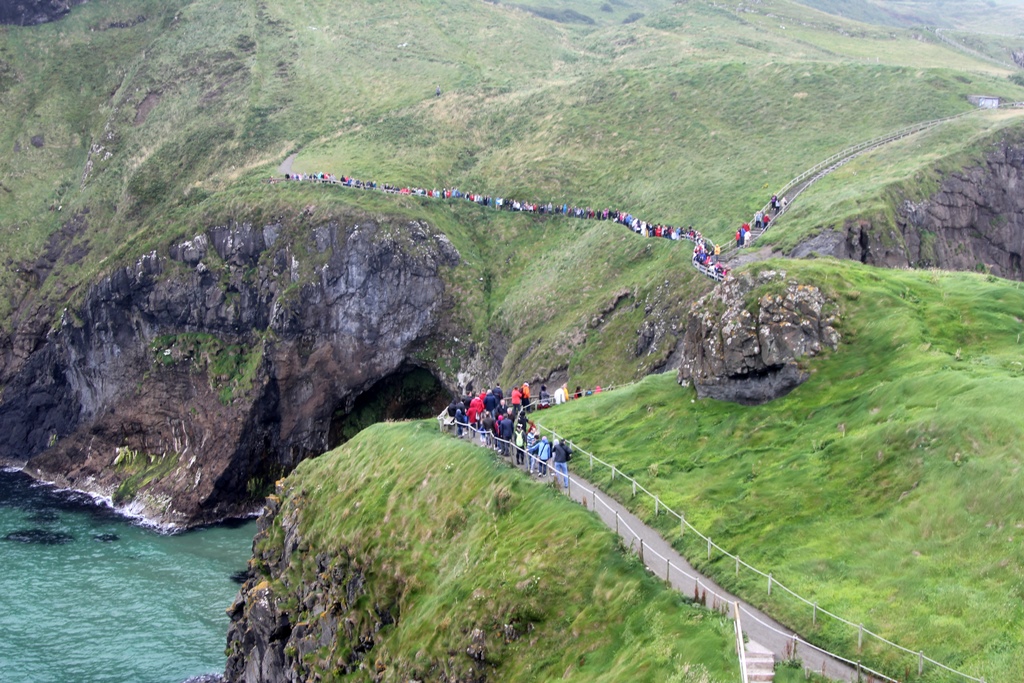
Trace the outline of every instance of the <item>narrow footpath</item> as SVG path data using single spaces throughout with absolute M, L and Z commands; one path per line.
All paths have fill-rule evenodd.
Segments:
M 570 488 L 563 490 L 575 501 L 585 505 L 599 516 L 604 523 L 617 532 L 627 547 L 638 553 L 643 540 L 643 562 L 652 574 L 668 581 L 671 586 L 688 597 L 692 597 L 696 588 L 707 594 L 708 609 L 725 609 L 724 615 L 732 617 L 731 603 L 738 603 L 743 634 L 751 641 L 768 648 L 777 662 L 794 658 L 802 661 L 804 669 L 831 679 L 850 682 L 874 680 L 863 675 L 859 678 L 855 668 L 828 654 L 801 644 L 794 653 L 795 633 L 756 608 L 725 590 L 712 580 L 699 572 L 662 537 L 610 496 L 601 491 L 593 484 L 570 471 Z
M 625 546 L 639 555 L 649 571 L 688 597 L 692 597 L 696 588 L 706 595 L 708 609 L 715 609 L 729 618 L 733 617 L 732 603 L 738 605 L 743 633 L 751 643 L 762 646 L 772 653 L 776 661 L 799 659 L 806 670 L 834 680 L 851 682 L 888 680 L 872 676 L 865 668 L 858 674 L 856 663 L 844 661 L 801 640 L 797 645 L 797 634 L 761 611 L 725 590 L 712 580 L 698 571 L 661 536 L 613 498 L 574 471 L 576 463 L 572 461 L 569 465 L 569 488 L 556 487 L 574 501 L 587 507 L 622 538 Z M 526 465 L 517 466 L 513 456 L 505 457 L 495 453 L 494 457 L 522 471 L 524 475 L 541 483 L 536 473 L 528 474 Z M 561 475 L 555 472 L 550 461 L 547 475 L 543 479 L 549 486 L 556 476 L 561 484 Z M 477 446 L 484 447 L 475 435 L 462 437 Z

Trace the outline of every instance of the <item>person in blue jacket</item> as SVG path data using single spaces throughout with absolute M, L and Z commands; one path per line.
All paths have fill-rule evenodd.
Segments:
M 551 446 L 546 436 L 542 436 L 540 440 L 533 445 L 528 451 L 536 456 L 538 463 L 538 476 L 542 477 L 547 475 L 547 462 L 551 456 Z M 531 462 L 531 473 L 532 471 L 532 460 Z
M 455 419 L 457 430 L 457 437 L 462 438 L 464 429 L 468 430 L 468 418 L 461 405 L 456 409 Z

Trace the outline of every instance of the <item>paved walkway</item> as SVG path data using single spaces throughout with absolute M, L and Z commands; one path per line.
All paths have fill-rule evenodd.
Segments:
M 284 175 L 287 174 L 291 175 L 292 166 L 296 158 L 297 158 L 298 152 L 297 152 L 290 155 L 283 161 L 278 170 L 280 174 Z
M 746 638 L 764 646 L 774 654 L 777 661 L 796 658 L 802 661 L 805 669 L 835 680 L 852 682 L 877 680 L 865 675 L 859 678 L 856 668 L 828 654 L 801 643 L 793 655 L 795 633 L 756 608 L 726 591 L 715 582 L 699 572 L 663 538 L 622 505 L 573 471 L 573 463 L 570 463 L 570 484 L 568 489 L 559 487 L 573 500 L 593 511 L 622 538 L 626 547 L 640 553 L 640 541 L 643 540 L 643 562 L 654 575 L 668 580 L 670 585 L 688 597 L 693 597 L 695 584 L 706 597 L 708 608 L 723 611 L 726 616 L 732 617 L 731 603 L 738 602 L 741 613 L 741 627 Z M 505 458 L 495 454 L 504 462 L 515 468 L 514 457 Z M 525 466 L 518 466 L 526 475 L 541 483 L 537 474 L 527 475 Z M 549 462 L 547 481 L 556 476 Z M 473 444 L 480 445 L 479 438 L 472 438 Z

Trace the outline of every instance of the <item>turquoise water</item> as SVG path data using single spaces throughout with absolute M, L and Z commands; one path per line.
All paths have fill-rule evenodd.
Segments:
M 83 496 L 58 492 L 49 487 L 35 486 L 21 473 L 0 472 L 0 681 L 60 683 L 179 683 L 192 676 L 223 672 L 228 621 L 225 612 L 239 588 L 231 576 L 246 568 L 256 523 L 211 528 L 168 537 L 134 525 Z M 9 540 L 10 533 L 25 540 Z

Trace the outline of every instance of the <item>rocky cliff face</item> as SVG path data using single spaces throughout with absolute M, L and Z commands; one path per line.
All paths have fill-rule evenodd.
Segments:
M 790 256 L 801 257 L 814 253 L 852 259 L 882 267 L 930 267 L 966 271 L 986 270 L 998 276 L 1017 280 L 1024 279 L 1021 260 L 1024 253 L 1024 143 L 1004 143 L 988 157 L 984 164 L 953 174 L 942 183 L 939 191 L 924 201 L 917 202 L 896 198 L 895 222 L 889 224 L 867 219 L 849 221 L 842 230 L 828 230 L 797 247 Z
M 79 4 L 83 4 L 86 0 L 5 0 L 0 3 L 0 24 L 9 24 L 26 26 L 44 23 L 59 19 L 69 12 L 72 7 Z
M 447 651 L 447 656 L 439 659 L 421 651 L 409 659 L 383 645 L 382 628 L 400 623 L 402 602 L 419 579 L 414 576 L 398 576 L 396 568 L 374 566 L 365 548 L 343 547 L 337 552 L 325 552 L 303 537 L 299 526 L 306 505 L 303 494 L 278 488 L 277 495 L 269 496 L 254 539 L 249 578 L 240 589 L 228 612 L 231 622 L 228 633 L 225 677 L 229 683 L 300 683 L 329 680 L 357 672 L 366 680 L 429 680 L 444 683 L 484 683 L 495 664 L 486 659 L 495 649 L 519 639 L 521 624 L 507 624 L 489 639 L 481 628 L 465 629 L 459 638 L 463 647 Z
M 299 534 L 299 510 L 282 511 L 279 497 L 270 496 L 255 538 L 252 566 L 259 571 L 243 585 L 228 612 L 231 620 L 228 636 L 227 680 L 231 682 L 260 683 L 290 683 L 319 680 L 319 672 L 332 671 L 341 676 L 366 667 L 365 659 L 375 645 L 375 635 L 382 627 L 394 623 L 400 616 L 397 601 L 371 594 L 365 569 L 348 552 L 332 555 L 320 553 L 305 562 L 309 569 L 299 582 L 287 583 L 288 571 L 304 564 L 296 557 L 309 551 L 308 545 Z M 275 531 L 281 541 L 273 541 Z
M 701 398 L 707 397 L 756 406 L 784 395 L 808 379 L 808 374 L 799 366 L 798 359 L 813 356 L 826 348 L 837 348 L 840 338 L 834 327 L 836 320 L 833 306 L 818 288 L 787 280 L 784 271 L 768 271 L 755 275 L 744 273 L 723 283 L 691 307 L 683 340 L 682 357 L 678 378 L 681 384 L 692 382 Z
M 162 254 L 152 253 L 106 277 L 90 291 L 81 310 L 65 310 L 59 326 L 42 334 L 40 315 L 0 345 L 5 360 L 0 370 L 0 461 L 27 462 L 25 471 L 41 479 L 111 497 L 115 503 L 170 527 L 203 524 L 252 511 L 275 480 L 301 460 L 329 449 L 334 421 L 352 407 L 357 397 L 381 379 L 423 364 L 416 356 L 445 325 L 446 297 L 442 271 L 458 264 L 460 256 L 448 240 L 420 222 L 355 217 L 312 224 L 302 216 L 257 226 L 247 223 L 215 226 Z

